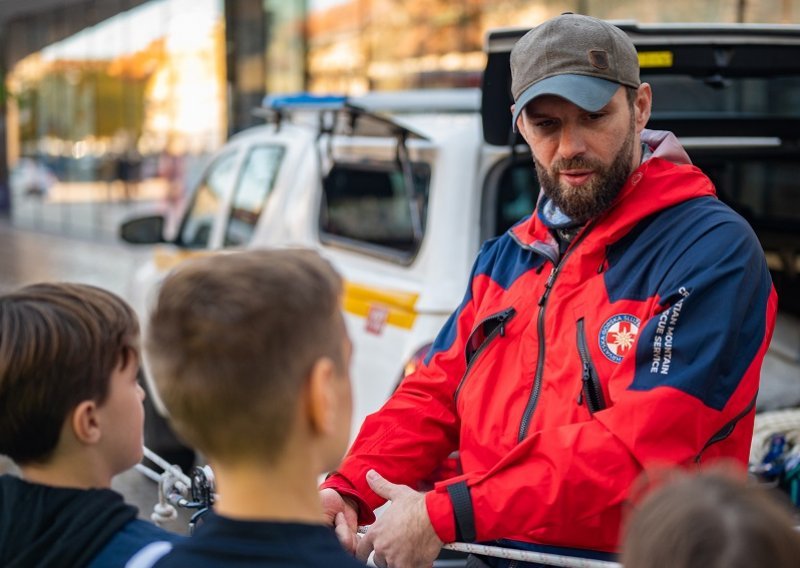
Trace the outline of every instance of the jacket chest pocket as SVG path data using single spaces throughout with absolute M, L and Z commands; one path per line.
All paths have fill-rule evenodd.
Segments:
M 577 337 L 577 349 L 580 357 L 581 367 L 581 379 L 582 385 L 577 401 L 579 405 L 585 401 L 591 415 L 607 407 L 599 375 L 596 367 L 592 359 L 587 340 L 585 326 L 584 318 L 580 318 L 576 323 Z
M 517 312 L 512 306 L 503 310 L 488 316 L 481 320 L 475 327 L 471 333 L 465 345 L 466 369 L 454 393 L 453 397 L 456 402 L 460 393 L 471 370 L 475 363 L 480 357 L 481 353 L 496 339 L 505 335 L 505 327 L 510 320 L 514 318 Z

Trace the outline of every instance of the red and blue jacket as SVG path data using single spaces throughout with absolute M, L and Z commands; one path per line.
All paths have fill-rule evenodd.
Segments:
M 711 182 L 688 158 L 669 133 L 643 134 L 654 153 L 629 178 L 611 209 L 585 226 L 562 255 L 537 212 L 504 235 L 482 246 L 464 300 L 441 330 L 425 362 L 376 413 L 367 418 L 340 469 L 324 483 L 359 502 L 361 523 L 373 522 L 372 510 L 384 501 L 369 489 L 364 474 L 373 468 L 393 482 L 414 486 L 456 449 L 465 474 L 443 481 L 425 496 L 433 528 L 444 542 L 507 539 L 543 545 L 613 552 L 617 549 L 622 517 L 632 484 L 646 470 L 674 465 L 692 467 L 724 457 L 747 464 L 761 364 L 774 328 L 777 299 L 758 239 L 746 221 L 717 199 Z

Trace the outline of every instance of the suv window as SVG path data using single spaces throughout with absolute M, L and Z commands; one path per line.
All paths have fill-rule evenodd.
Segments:
M 502 170 L 498 182 L 495 195 L 488 198 L 492 202 L 483 204 L 490 209 L 488 213 L 493 219 L 493 223 L 490 227 L 488 237 L 496 236 L 504 233 L 521 219 L 531 214 L 535 207 L 539 192 L 539 184 L 533 164 L 529 159 L 514 162 Z
M 734 118 L 757 117 L 800 117 L 800 76 L 758 77 L 723 77 L 718 75 L 702 78 L 693 77 L 685 74 L 659 75 L 642 71 L 641 80 L 650 84 L 653 90 L 653 114 L 659 118 L 668 118 L 670 113 L 676 113 L 682 117 L 695 116 L 707 119 L 730 117 Z
M 425 230 L 431 169 L 429 165 L 422 163 L 410 163 L 411 185 L 407 184 L 400 164 L 396 162 L 360 164 L 335 163 L 323 182 L 323 201 L 320 212 L 320 226 L 322 240 L 356 247 L 374 253 L 387 255 L 402 261 L 411 260 L 418 250 Z
M 251 239 L 267 198 L 272 189 L 284 155 L 284 148 L 280 146 L 272 146 L 265 145 L 254 147 L 247 156 L 233 196 L 224 239 L 224 246 L 242 246 L 248 244 Z
M 715 184 L 719 197 L 747 219 L 756 230 L 768 229 L 780 232 L 799 229 L 800 220 L 800 165 L 797 161 L 775 157 L 755 157 L 723 154 L 716 156 L 696 156 L 696 165 L 706 173 Z
M 235 173 L 236 152 L 229 152 L 221 156 L 211 164 L 194 194 L 191 205 L 183 221 L 178 240 L 179 244 L 191 248 L 203 248 L 208 246 L 214 222 L 223 204 L 224 193 L 229 186 Z

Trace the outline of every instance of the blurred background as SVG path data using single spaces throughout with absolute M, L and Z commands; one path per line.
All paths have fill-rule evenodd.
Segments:
M 265 95 L 303 91 L 344 94 L 411 88 L 478 86 L 484 62 L 482 39 L 489 28 L 533 25 L 566 10 L 604 18 L 645 22 L 735 22 L 790 23 L 800 20 L 800 0 L 674 0 L 668 3 L 656 0 L 45 0 L 0 0 L 0 216 L 10 217 L 14 226 L 113 241 L 120 219 L 139 209 L 175 208 L 198 175 L 205 159 L 232 134 L 258 122 L 251 112 Z

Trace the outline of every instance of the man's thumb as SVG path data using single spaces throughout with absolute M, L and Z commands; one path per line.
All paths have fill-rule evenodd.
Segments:
M 371 489 L 377 494 L 385 499 L 392 500 L 394 496 L 395 492 L 394 490 L 397 486 L 384 478 L 377 472 L 371 469 L 367 472 L 366 477 L 368 483 Z

